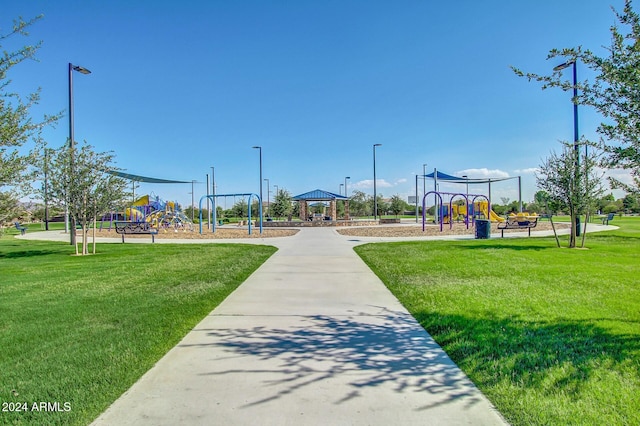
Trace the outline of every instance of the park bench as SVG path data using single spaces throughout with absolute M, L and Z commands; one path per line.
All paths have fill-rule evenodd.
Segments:
M 115 222 L 115 229 L 116 233 L 122 235 L 122 242 L 125 243 L 125 234 L 134 235 L 146 234 L 152 236 L 152 242 L 155 242 L 155 236 L 158 232 L 158 230 L 152 227 L 150 223 L 146 222 Z
M 609 221 L 613 220 L 615 215 L 614 213 L 609 213 L 608 215 L 598 218 L 601 219 L 603 225 L 608 225 L 609 223 Z
M 23 227 L 19 222 L 14 222 L 15 227 L 19 232 L 20 230 L 21 235 L 25 235 L 27 229 L 24 225 Z
M 531 216 L 518 215 L 514 216 L 509 216 L 505 222 L 498 223 L 498 227 L 501 231 L 501 237 L 504 237 L 504 229 L 528 229 L 528 234 L 530 237 L 531 229 L 532 228 L 536 227 L 539 216 Z

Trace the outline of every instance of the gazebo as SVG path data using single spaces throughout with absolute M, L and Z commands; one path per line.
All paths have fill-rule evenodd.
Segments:
M 304 221 L 309 219 L 308 213 L 309 209 L 308 207 L 310 202 L 329 202 L 329 216 L 333 222 L 337 219 L 337 212 L 336 201 L 341 200 L 345 201 L 345 219 L 348 219 L 349 214 L 348 205 L 348 197 L 322 190 L 318 189 L 292 197 L 292 200 L 298 202 L 300 207 L 300 219 Z

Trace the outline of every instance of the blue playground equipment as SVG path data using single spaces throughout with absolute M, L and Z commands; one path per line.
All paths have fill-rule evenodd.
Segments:
M 239 193 L 237 194 L 226 194 L 206 195 L 201 197 L 199 203 L 199 231 L 201 235 L 203 232 L 203 227 L 202 204 L 203 200 L 207 199 L 211 200 L 213 216 L 212 225 L 212 232 L 215 233 L 217 220 L 216 211 L 216 199 L 219 197 L 234 197 L 239 196 L 243 197 L 248 196 L 248 234 L 251 235 L 252 231 L 251 218 L 252 214 L 252 197 L 256 197 L 258 201 L 259 211 L 259 231 L 261 235 L 263 231 L 262 210 L 262 203 L 260 197 L 254 193 Z

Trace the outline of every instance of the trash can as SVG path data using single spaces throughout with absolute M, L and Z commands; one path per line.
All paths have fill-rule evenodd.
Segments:
M 475 239 L 487 239 L 490 237 L 491 223 L 489 220 L 483 219 L 476 219 L 475 224 Z
M 581 224 L 580 217 L 578 214 L 576 217 L 576 236 L 580 236 L 581 234 Z

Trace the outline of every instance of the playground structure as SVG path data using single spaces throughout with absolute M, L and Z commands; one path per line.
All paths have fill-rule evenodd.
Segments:
M 441 205 L 439 217 L 442 217 L 444 223 L 467 221 L 468 217 L 475 218 L 486 218 L 493 222 L 503 222 L 505 219 L 496 214 L 494 211 L 489 209 L 488 201 L 476 201 L 471 204 L 461 205 L 459 204 Z
M 475 225 L 477 219 L 483 219 L 495 222 L 503 222 L 506 220 L 499 216 L 491 209 L 489 200 L 487 196 L 480 194 L 470 194 L 430 191 L 423 196 L 422 205 L 423 218 L 422 219 L 422 229 L 425 230 L 426 224 L 426 205 L 427 197 L 433 195 L 436 209 L 435 221 L 439 224 L 441 233 L 445 222 L 449 224 L 451 230 L 455 221 L 462 222 L 469 228 L 470 223 Z M 458 196 L 465 202 L 461 205 L 454 201 Z M 448 204 L 443 202 L 443 196 L 449 196 Z
M 439 224 L 441 232 L 445 223 L 449 224 L 451 230 L 454 221 L 464 222 L 468 230 L 470 221 L 474 226 L 479 219 L 494 222 L 502 222 L 506 220 L 495 213 L 491 208 L 491 184 L 498 182 L 514 179 L 518 180 L 519 211 L 522 212 L 522 193 L 521 176 L 509 177 L 470 179 L 466 176 L 460 177 L 449 175 L 434 169 L 433 173 L 423 175 L 422 179 L 434 179 L 434 190 L 424 194 L 422 200 L 423 232 L 426 225 L 426 204 L 427 196 L 433 195 L 435 208 L 435 222 Z M 440 192 L 438 182 L 442 182 L 467 185 L 465 193 L 459 193 Z M 478 184 L 488 184 L 488 195 L 469 193 L 469 186 Z M 418 178 L 416 174 L 416 201 L 418 200 Z M 448 203 L 443 202 L 443 196 L 449 196 Z M 416 202 L 416 223 L 418 215 L 418 203 Z M 455 197 L 460 197 L 463 201 L 460 206 L 460 198 L 454 203 Z
M 104 222 L 109 221 L 109 230 L 111 229 L 115 215 L 116 220 L 123 216 L 125 220 L 136 223 L 144 222 L 149 223 L 152 228 L 165 231 L 172 230 L 177 233 L 180 229 L 185 232 L 194 230 L 193 223 L 184 213 L 177 202 L 169 201 L 165 202 L 157 196 L 145 195 L 134 201 L 130 207 L 126 208 L 123 215 L 116 213 L 110 213 L 104 217 L 100 227 L 101 231 Z M 109 219 L 105 219 L 108 215 Z

